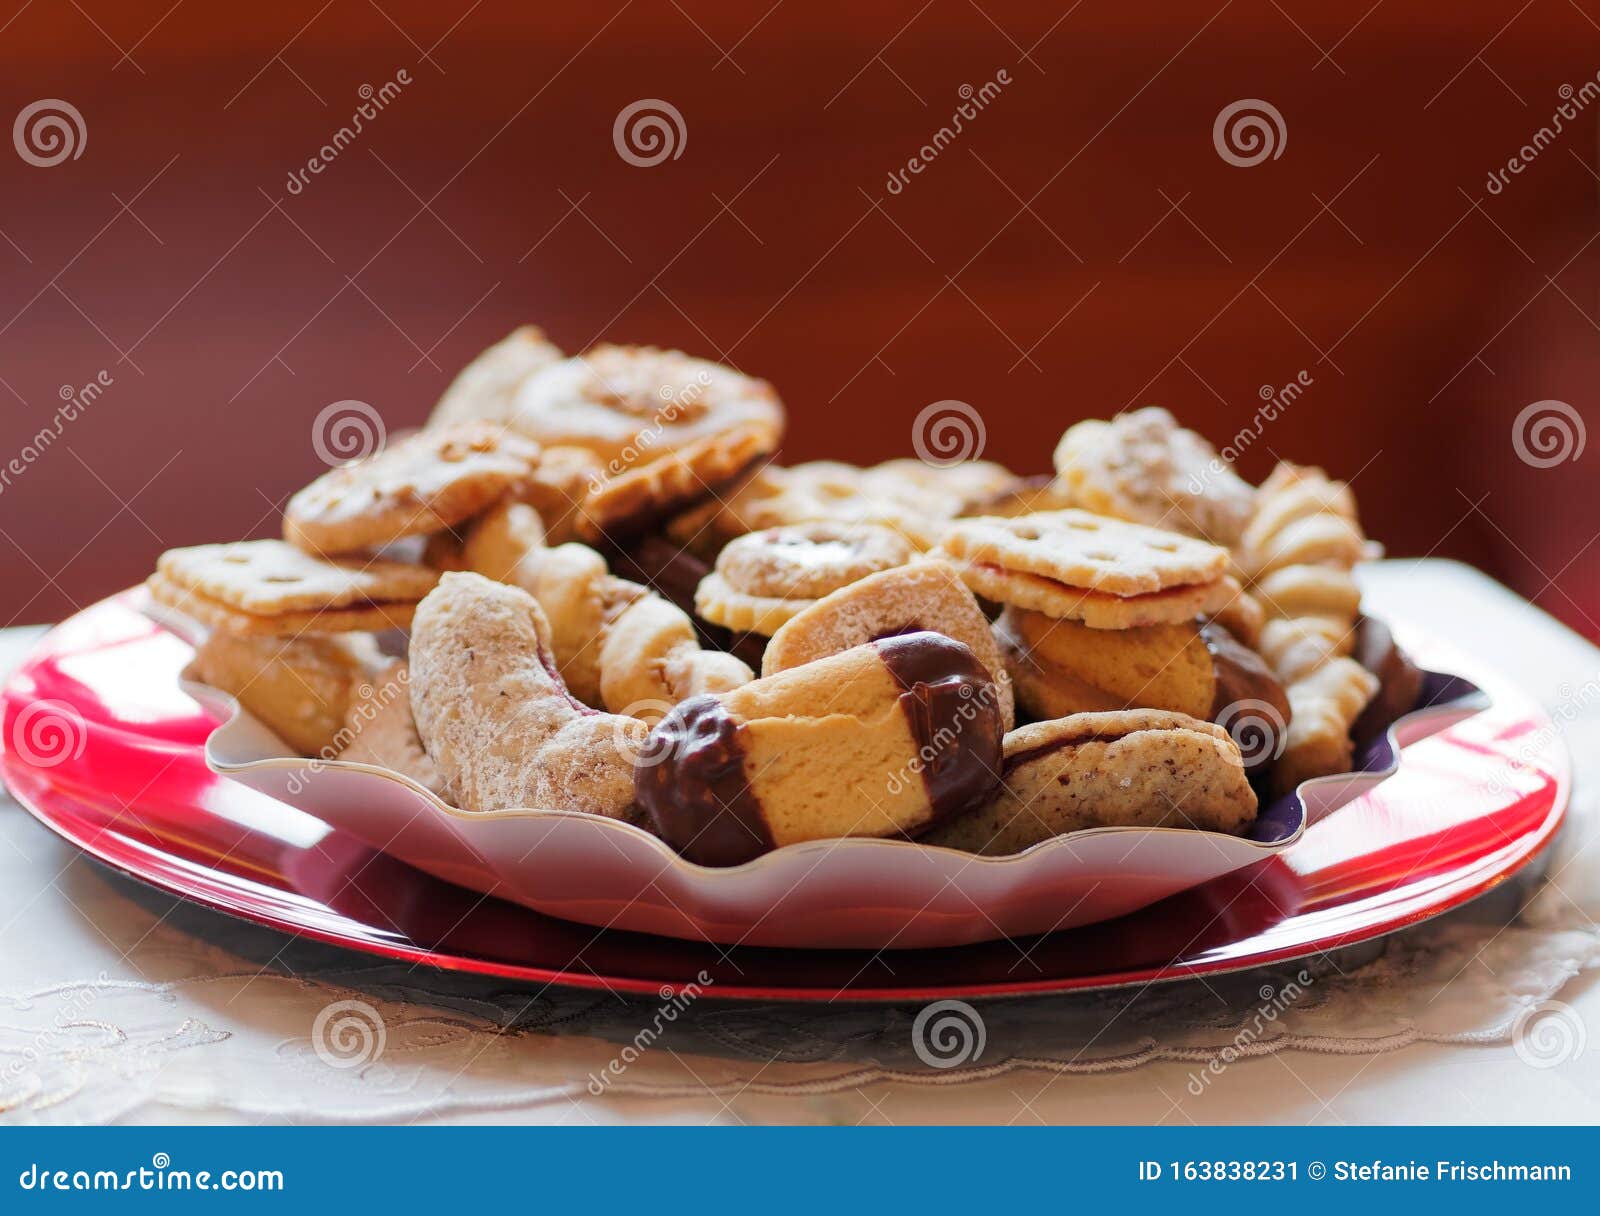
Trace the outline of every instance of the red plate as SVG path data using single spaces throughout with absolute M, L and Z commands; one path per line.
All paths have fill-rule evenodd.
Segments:
M 940 950 L 881 952 L 732 949 L 581 926 L 461 889 L 423 874 L 289 806 L 210 772 L 202 746 L 215 721 L 177 686 L 191 647 L 135 611 L 123 597 L 104 602 L 67 621 L 42 640 L 5 688 L 3 773 L 14 796 L 50 829 L 114 869 L 212 908 L 319 941 L 448 969 L 575 987 L 655 994 L 708 974 L 707 997 L 777 1000 L 924 1000 L 1082 990 L 1199 976 L 1266 965 L 1367 941 L 1456 907 L 1521 870 L 1551 840 L 1565 813 L 1570 785 L 1568 758 L 1550 720 L 1522 698 L 1497 688 L 1493 708 L 1405 749 L 1403 771 L 1315 826 L 1288 852 L 1127 917 L 1041 938 Z

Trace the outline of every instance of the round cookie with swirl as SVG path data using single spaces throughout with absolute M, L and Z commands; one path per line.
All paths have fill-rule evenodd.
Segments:
M 684 701 L 654 728 L 635 777 L 636 795 L 658 832 L 688 859 L 708 866 L 738 865 L 785 844 L 849 836 L 888 837 L 916 834 L 988 801 L 998 779 L 1003 731 L 988 673 L 967 647 L 938 633 L 922 632 L 887 638 L 761 679 L 731 692 Z
M 580 356 L 545 366 L 526 379 L 518 389 L 509 423 L 518 431 L 548 446 L 576 446 L 589 450 L 600 462 L 578 516 L 579 532 L 587 539 L 638 533 L 659 519 L 684 510 L 730 484 L 776 450 L 785 422 L 783 405 L 770 385 L 713 362 L 653 347 L 601 345 Z
M 915 549 L 898 533 L 884 526 L 823 521 L 755 531 L 730 541 L 718 556 L 714 570 L 700 583 L 695 596 L 696 613 L 705 620 L 740 633 L 754 632 L 768 637 L 818 600 L 875 573 L 906 564 L 915 556 Z

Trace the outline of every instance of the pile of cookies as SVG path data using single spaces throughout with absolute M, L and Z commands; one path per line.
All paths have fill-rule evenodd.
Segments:
M 1354 745 L 1415 705 L 1422 676 L 1362 609 L 1352 567 L 1371 553 L 1349 487 L 1312 468 L 1281 464 L 1260 488 L 1243 482 L 1204 439 L 1153 407 L 1069 428 L 1050 476 L 1024 479 L 993 463 L 776 464 L 785 410 L 770 384 L 677 351 L 607 345 L 570 358 L 528 326 L 486 351 L 457 377 L 423 429 L 324 474 L 287 501 L 282 537 L 168 551 L 148 585 L 153 599 L 210 630 L 187 674 L 231 694 L 299 754 L 396 771 L 470 813 L 542 807 L 607 816 L 655 833 L 691 861 L 731 866 L 788 843 L 849 836 L 897 837 L 998 856 L 1083 827 L 1130 824 L 1245 832 L 1264 798 L 1351 766 Z

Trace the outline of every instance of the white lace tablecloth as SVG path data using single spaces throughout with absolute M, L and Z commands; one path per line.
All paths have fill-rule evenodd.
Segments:
M 1573 816 L 1542 885 L 1512 884 L 1461 911 L 1378 945 L 1338 957 L 1302 984 L 1296 964 L 1280 972 L 1082 996 L 983 1004 L 983 1051 L 962 1067 L 930 1068 L 915 1051 L 917 1007 L 771 1007 L 703 1001 L 680 1008 L 428 972 L 289 939 L 146 891 L 87 862 L 0 796 L 0 1120 L 70 1122 L 272 1121 L 837 1122 L 1600 1122 L 1600 1043 L 1588 1043 L 1590 1026 L 1600 1032 L 1600 850 L 1594 846 L 1600 785 L 1600 700 L 1574 691 L 1600 677 L 1600 652 L 1479 574 L 1450 562 L 1389 563 L 1366 576 L 1372 611 L 1428 612 L 1442 636 L 1492 659 L 1557 714 L 1578 765 Z M 0 669 L 9 668 L 37 631 L 0 632 Z

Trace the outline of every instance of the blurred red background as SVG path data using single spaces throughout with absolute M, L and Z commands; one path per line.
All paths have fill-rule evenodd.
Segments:
M 459 364 L 518 323 L 535 320 L 572 351 L 601 339 L 677 345 L 774 380 L 792 410 L 785 459 L 876 460 L 909 452 L 912 420 L 931 401 L 969 401 L 986 420 L 988 457 L 1035 472 L 1070 421 L 1160 402 L 1221 444 L 1252 421 L 1263 391 L 1306 373 L 1312 383 L 1240 462 L 1256 478 L 1281 454 L 1353 478 L 1370 531 L 1398 554 L 1454 555 L 1484 567 L 1590 635 L 1600 635 L 1593 452 L 1540 469 L 1519 458 L 1512 426 L 1528 404 L 1554 398 L 1594 422 L 1598 285 L 1596 125 L 1586 93 L 1497 194 L 1487 184 L 1600 69 L 1600 4 L 1552 0 L 1444 7 L 1429 3 L 997 4 L 934 0 L 868 5 L 637 0 L 563 9 L 488 0 L 458 8 L 388 0 L 313 0 L 240 10 L 184 3 L 33 2 L 0 26 L 6 119 L 41 98 L 70 101 L 85 121 L 80 156 L 46 168 L 0 154 L 0 464 L 54 424 L 62 395 L 103 373 L 111 386 L 0 488 L 0 622 L 42 621 L 139 579 L 167 546 L 273 532 L 280 501 L 319 471 L 311 422 L 328 403 L 353 397 L 377 405 L 393 428 L 418 423 Z M 678 157 L 638 168 L 617 153 L 613 120 L 637 99 L 670 101 L 685 122 Z M 1212 120 L 1238 99 L 1267 100 L 1284 119 L 1276 157 L 1242 168 L 1218 155 Z M 402 68 L 409 78 L 352 143 L 295 195 L 288 179 Z M 1002 68 L 1009 79 L 932 163 L 893 194 L 887 181 Z

